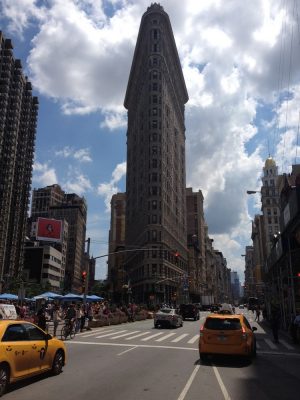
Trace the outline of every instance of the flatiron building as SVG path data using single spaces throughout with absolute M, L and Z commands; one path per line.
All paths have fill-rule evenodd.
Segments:
M 124 104 L 128 112 L 127 149 L 126 212 L 126 255 L 125 268 L 127 275 L 130 298 L 137 302 L 170 302 L 183 296 L 182 288 L 187 277 L 187 258 L 186 201 L 185 191 L 186 183 L 185 148 L 185 122 L 184 118 L 185 104 L 188 100 L 188 95 L 173 34 L 169 16 L 159 4 L 154 3 L 149 7 L 142 17 L 128 83 Z

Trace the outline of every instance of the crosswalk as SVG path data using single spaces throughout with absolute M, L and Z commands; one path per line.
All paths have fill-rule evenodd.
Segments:
M 198 342 L 199 334 L 184 333 L 178 332 L 169 332 L 165 331 L 155 332 L 152 330 L 132 330 L 112 328 L 108 328 L 110 329 L 102 328 L 97 329 L 92 332 L 87 332 L 82 334 L 76 335 L 76 340 L 82 340 L 82 341 L 99 339 L 107 341 L 123 341 L 126 343 L 131 343 L 135 344 L 140 343 L 160 343 L 163 345 L 167 344 L 172 345 L 187 345 L 193 347 L 198 347 Z M 288 351 L 298 352 L 297 348 L 286 341 L 282 339 L 278 344 L 273 342 L 267 333 L 265 338 L 257 339 L 257 351 L 277 351 L 279 352 Z

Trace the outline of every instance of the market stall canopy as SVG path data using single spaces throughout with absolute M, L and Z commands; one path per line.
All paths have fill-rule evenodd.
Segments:
M 51 292 L 46 292 L 41 294 L 37 296 L 36 295 L 33 299 L 35 300 L 46 299 L 58 299 L 62 298 L 62 296 L 58 294 Z
M 69 293 L 65 295 L 60 298 L 62 300 L 68 301 L 68 300 L 72 301 L 73 300 L 81 300 L 83 299 L 82 295 L 75 294 L 71 293 Z
M 89 295 L 86 297 L 87 301 L 101 301 L 105 298 L 95 295 Z
M 0 299 L 7 300 L 18 300 L 18 296 L 13 294 L 3 293 L 5 294 L 1 294 L 0 297 Z

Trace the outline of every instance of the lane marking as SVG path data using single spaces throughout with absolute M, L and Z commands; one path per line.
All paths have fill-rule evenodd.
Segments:
M 155 340 L 155 341 L 160 342 L 164 341 L 165 340 L 170 337 L 175 335 L 175 333 L 170 333 L 160 338 Z
M 110 339 L 117 339 L 123 337 L 128 336 L 132 334 L 140 332 L 141 331 L 134 331 L 127 333 L 111 337 Z
M 295 348 L 289 344 L 284 340 L 283 341 L 281 338 L 280 343 L 289 350 L 295 350 Z
M 97 332 L 89 333 L 90 334 L 85 334 L 81 336 L 83 338 L 95 336 L 99 334 L 99 332 L 101 332 L 99 329 Z M 113 329 L 108 330 L 102 331 L 103 334 L 110 332 L 116 331 Z
M 199 352 L 199 349 L 190 347 L 172 346 L 155 345 L 131 344 L 127 343 L 97 342 L 78 341 L 73 339 L 64 343 L 67 345 L 72 344 L 95 345 L 125 347 L 130 347 L 134 346 L 144 348 L 152 348 L 167 349 L 195 351 Z M 285 356 L 300 357 L 300 353 L 282 352 L 263 351 L 259 351 L 258 353 L 259 355 L 280 356 Z
M 150 336 L 146 338 L 140 339 L 143 341 L 147 341 L 155 337 L 162 335 L 164 333 L 160 332 L 162 333 L 158 333 Z
M 131 340 L 145 335 L 150 333 L 150 331 L 146 331 L 146 332 L 141 333 L 133 336 L 131 337 L 126 338 L 125 340 Z
M 191 339 L 188 341 L 188 344 L 192 344 L 196 342 L 199 338 L 199 334 L 196 335 Z
M 104 330 L 102 329 L 104 328 L 99 328 L 101 329 L 92 330 L 92 331 L 88 331 L 76 333 L 76 336 L 85 337 L 85 335 L 89 334 L 89 335 L 93 334 L 90 332 L 93 332 L 94 335 L 94 333 L 98 333 Z
M 190 335 L 188 334 L 183 334 L 181 335 L 170 342 L 176 343 L 183 339 L 185 337 Z
M 116 355 L 120 356 L 137 348 L 137 346 L 133 347 L 122 352 Z
M 257 341 L 256 343 L 256 348 L 259 349 L 261 348 L 261 346 Z
M 125 343 L 124 344 L 120 343 L 104 342 L 91 342 L 77 341 L 73 340 L 71 341 L 66 342 L 66 344 L 76 344 L 93 345 L 108 346 L 127 347 L 131 347 L 134 345 Z M 196 348 L 187 347 L 171 346 L 148 345 L 147 345 L 139 344 L 134 346 L 144 348 L 149 348 L 168 349 L 183 350 L 196 351 L 200 351 Z
M 100 338 L 114 335 L 117 333 L 115 332 L 111 333 L 110 333 L 102 335 L 96 337 L 97 339 Z M 119 333 L 126 332 L 128 331 L 126 330 L 121 330 L 123 331 L 119 331 Z
M 200 365 L 198 363 L 194 369 L 186 384 L 184 388 L 180 394 L 177 400 L 184 400 L 185 397 L 192 384 L 193 381 L 199 369 L 200 369 Z
M 270 339 L 264 339 L 264 340 L 269 346 L 272 350 L 278 349 L 278 345 L 277 347 Z
M 214 372 L 220 387 L 225 400 L 231 400 L 231 399 L 224 384 L 216 366 L 212 364 L 213 370 Z

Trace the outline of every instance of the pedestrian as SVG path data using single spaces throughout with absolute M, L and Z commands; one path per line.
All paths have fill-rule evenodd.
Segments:
M 42 330 L 46 331 L 46 316 L 44 307 L 43 307 L 38 311 L 37 316 L 37 324 Z
M 278 333 L 280 325 L 280 311 L 278 308 L 274 308 L 271 312 L 271 320 L 270 318 L 271 327 L 275 343 L 279 343 L 279 340 Z
M 59 307 L 58 305 L 54 305 L 52 312 L 52 316 L 54 327 L 54 331 L 53 335 L 56 336 L 57 329 L 59 322 Z
M 300 341 L 300 311 L 298 308 L 296 311 L 297 314 L 293 322 L 294 327 L 295 331 L 294 335 L 295 341 L 294 339 L 295 343 L 299 343 Z
M 255 321 L 258 321 L 259 323 L 260 317 L 261 312 L 259 307 L 257 307 L 256 310 L 256 314 Z

